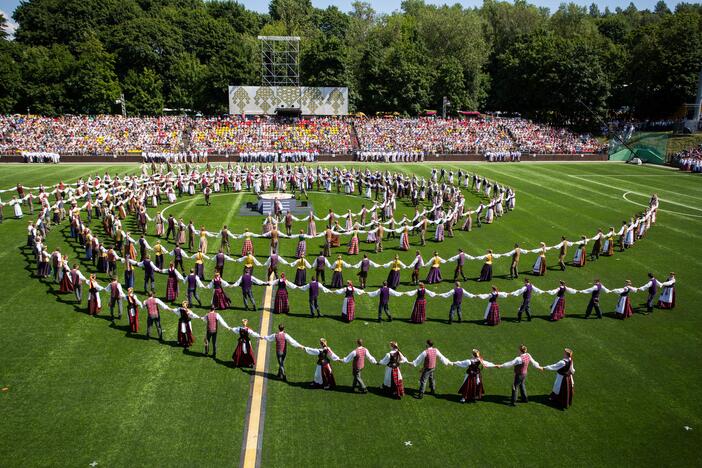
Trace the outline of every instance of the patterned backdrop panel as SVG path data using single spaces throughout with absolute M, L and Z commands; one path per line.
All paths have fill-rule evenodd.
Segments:
M 274 114 L 277 108 L 301 107 L 303 115 L 348 115 L 348 87 L 273 87 L 251 86 L 229 86 L 229 114 L 238 115 L 244 114 L 251 115 Z

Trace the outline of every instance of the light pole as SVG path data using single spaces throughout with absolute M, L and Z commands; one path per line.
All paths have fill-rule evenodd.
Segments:
M 121 107 L 121 112 L 123 117 L 127 117 L 126 107 L 126 103 L 123 92 L 122 94 L 121 92 L 119 99 L 115 100 L 115 104 L 119 104 Z

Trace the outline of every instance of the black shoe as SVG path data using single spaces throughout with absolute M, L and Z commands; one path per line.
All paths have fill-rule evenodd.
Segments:
M 509 406 L 514 407 L 516 407 L 516 403 L 514 402 L 510 402 Z
M 421 399 L 423 398 L 423 394 L 421 393 L 417 394 L 415 394 L 414 397 L 416 399 Z

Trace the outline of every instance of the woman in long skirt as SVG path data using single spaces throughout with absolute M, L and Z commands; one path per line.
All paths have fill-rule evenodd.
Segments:
M 298 242 L 297 244 L 295 258 L 302 258 L 306 256 L 306 240 L 304 236 L 304 232 L 305 231 L 301 230 L 299 231 Z
M 466 213 L 466 218 L 461 228 L 464 231 L 468 231 L 469 233 L 472 229 L 472 217 L 473 211 L 469 209 Z
M 556 294 L 556 297 L 553 302 L 550 310 L 550 314 L 549 321 L 557 321 L 561 319 L 565 316 L 566 309 L 565 296 L 566 290 L 566 286 L 564 281 L 560 281 L 558 290 Z
M 355 300 L 354 296 L 355 290 L 353 284 L 351 280 L 349 280 L 345 289 L 344 293 L 345 297 L 342 303 L 342 319 L 348 323 L 353 321 L 355 317 Z
M 98 314 L 101 310 L 101 300 L 99 292 L 101 288 L 97 282 L 95 274 L 90 274 L 88 282 L 88 314 L 94 316 Z
M 350 255 L 357 255 L 359 252 L 359 245 L 358 230 L 356 229 L 353 233 L 349 242 L 347 253 Z
M 277 282 L 277 289 L 275 298 L 274 303 L 274 307 L 273 312 L 276 314 L 289 314 L 289 304 L 285 273 L 281 273 L 281 275 Z
M 311 265 L 306 260 L 304 256 L 296 260 L 294 264 L 296 272 L 295 281 L 295 285 L 299 286 L 303 286 L 307 284 L 306 277 L 306 272 L 307 268 L 311 268 Z
M 440 221 L 437 225 L 436 228 L 434 238 L 435 241 L 440 242 L 444 241 L 445 237 L 444 231 L 445 232 L 444 222 Z
M 129 287 L 127 291 L 126 299 L 127 315 L 129 322 L 129 329 L 130 333 L 138 333 L 138 319 L 139 307 L 144 305 L 137 299 L 138 298 L 134 295 L 133 288 Z
M 331 361 L 339 361 L 340 359 L 328 346 L 327 342 L 324 338 L 320 338 L 320 344 L 318 348 L 302 347 L 307 354 L 317 357 L 317 361 L 313 380 L 310 384 L 311 387 L 316 388 L 322 388 L 326 390 L 335 389 L 336 383 L 331 365 Z
M 587 239 L 585 236 L 581 236 L 581 243 L 576 250 L 574 255 L 573 262 L 573 266 L 580 267 L 585 266 L 587 253 Z
M 242 257 L 246 256 L 250 254 L 253 255 L 254 253 L 254 249 L 252 241 L 250 235 L 248 235 L 248 229 L 246 229 L 245 232 L 245 238 L 242 247 L 241 255 Z
M 175 269 L 173 261 L 172 263 L 171 261 L 167 272 L 168 277 L 166 288 L 166 299 L 168 302 L 172 302 L 176 300 L 179 293 L 179 283 L 183 278 L 181 274 Z
M 399 260 L 399 256 L 396 254 L 394 259 L 390 265 L 390 271 L 388 275 L 387 281 L 388 285 L 391 289 L 395 289 L 399 286 L 401 269 L 404 267 L 403 263 Z
M 222 310 L 229 308 L 231 304 L 230 300 L 222 288 L 228 286 L 228 283 L 222 279 L 219 272 L 216 272 L 210 284 L 213 291 L 212 301 L 212 305 L 215 309 Z
M 675 273 L 671 272 L 668 278 L 664 284 L 663 282 L 663 288 L 660 296 L 658 302 L 658 307 L 662 309 L 673 309 L 675 306 Z
M 155 234 L 158 238 L 159 237 L 163 236 L 164 232 L 164 219 L 160 212 L 158 213 L 156 217 L 155 224 Z
M 333 288 L 342 288 L 344 283 L 343 276 L 343 271 L 342 273 L 344 263 L 342 259 L 341 255 L 338 255 L 336 260 L 333 265 L 333 272 L 331 286 Z
M 614 228 L 610 226 L 610 230 L 605 239 L 602 250 L 602 254 L 606 256 L 614 256 Z
M 235 367 L 242 367 L 253 368 L 255 365 L 255 359 L 252 348 L 250 339 L 251 337 L 260 338 L 258 334 L 249 328 L 247 319 L 242 319 L 242 326 L 229 329 L 234 333 L 238 335 L 237 344 L 232 356 L 232 359 Z
M 499 290 L 493 285 L 488 299 L 488 303 L 484 315 L 484 322 L 486 325 L 493 326 L 499 325 L 500 321 L 500 314 L 499 305 L 497 301 L 499 296 Z
M 541 250 L 538 255 L 533 267 L 532 271 L 534 275 L 540 276 L 544 276 L 546 273 L 546 246 L 544 242 L 541 242 L 540 245 Z
M 484 360 L 477 349 L 473 349 L 471 358 L 462 361 L 452 362 L 451 365 L 467 369 L 462 385 L 457 392 L 461 395 L 460 403 L 470 402 L 474 402 L 481 399 L 484 394 L 484 389 L 481 371 L 483 367 L 488 368 L 496 366 L 491 362 Z
M 386 366 L 383 383 L 383 390 L 390 395 L 397 399 L 401 399 L 405 394 L 404 390 L 403 379 L 400 369 L 401 364 L 409 362 L 399 349 L 398 344 L 394 341 L 390 341 L 390 350 L 377 364 Z
M 631 285 L 631 281 L 626 279 L 625 285 L 620 294 L 616 309 L 616 314 L 617 312 L 619 318 L 623 320 L 628 318 L 633 315 L 633 308 L 632 310 L 629 294 L 635 290 Z
M 404 251 L 408 251 L 410 247 L 409 234 L 409 230 L 407 225 L 405 225 L 400 237 L 400 250 Z
M 432 260 L 431 258 L 430 268 L 429 272 L 425 281 L 428 284 L 440 283 L 442 281 L 442 277 L 440 269 L 440 266 L 443 261 L 435 250 Z
M 573 364 L 573 351 L 565 347 L 563 359 L 553 364 L 543 367 L 544 370 L 555 371 L 557 374 L 549 399 L 562 409 L 566 409 L 572 405 L 574 393 L 574 384 L 573 375 L 575 371 Z
M 410 323 L 416 323 L 420 324 L 425 322 L 426 318 L 426 292 L 425 287 L 423 282 L 420 282 L 417 290 L 416 291 L 416 297 L 410 319 Z
M 59 293 L 63 294 L 70 293 L 74 291 L 74 287 L 70 273 L 70 269 L 68 263 L 66 255 L 63 255 L 60 266 L 60 274 Z
M 492 280 L 492 271 L 493 255 L 492 250 L 488 250 L 486 255 L 484 264 L 481 270 L 481 273 L 478 281 L 483 282 L 488 282 Z
M 188 349 L 194 342 L 192 331 L 191 320 L 193 318 L 200 318 L 188 309 L 188 301 L 183 301 L 180 308 L 175 309 L 174 313 L 179 316 L 178 322 L 177 339 L 179 345 L 186 349 Z
M 316 236 L 317 234 L 317 230 L 315 221 L 314 216 L 314 212 L 310 211 L 308 223 L 307 228 L 307 234 L 310 236 Z

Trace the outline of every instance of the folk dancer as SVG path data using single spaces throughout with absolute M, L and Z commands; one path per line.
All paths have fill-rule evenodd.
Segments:
M 418 399 L 422 399 L 424 394 L 427 382 L 429 383 L 429 389 L 431 394 L 435 394 L 435 379 L 434 374 L 437 358 L 445 365 L 449 365 L 450 361 L 436 348 L 435 348 L 432 340 L 428 339 L 426 342 L 426 349 L 419 354 L 412 363 L 413 367 L 417 367 L 421 364 L 423 365 L 419 381 L 419 392 L 415 397 Z
M 377 360 L 372 355 L 368 349 L 363 346 L 363 342 L 360 338 L 356 340 L 357 347 L 348 354 L 341 362 L 347 363 L 352 362 L 352 372 L 353 376 L 352 391 L 355 391 L 356 387 L 358 387 L 360 392 L 364 394 L 367 393 L 367 388 L 362 379 L 361 373 L 365 366 L 366 359 L 373 364 L 377 364 Z

